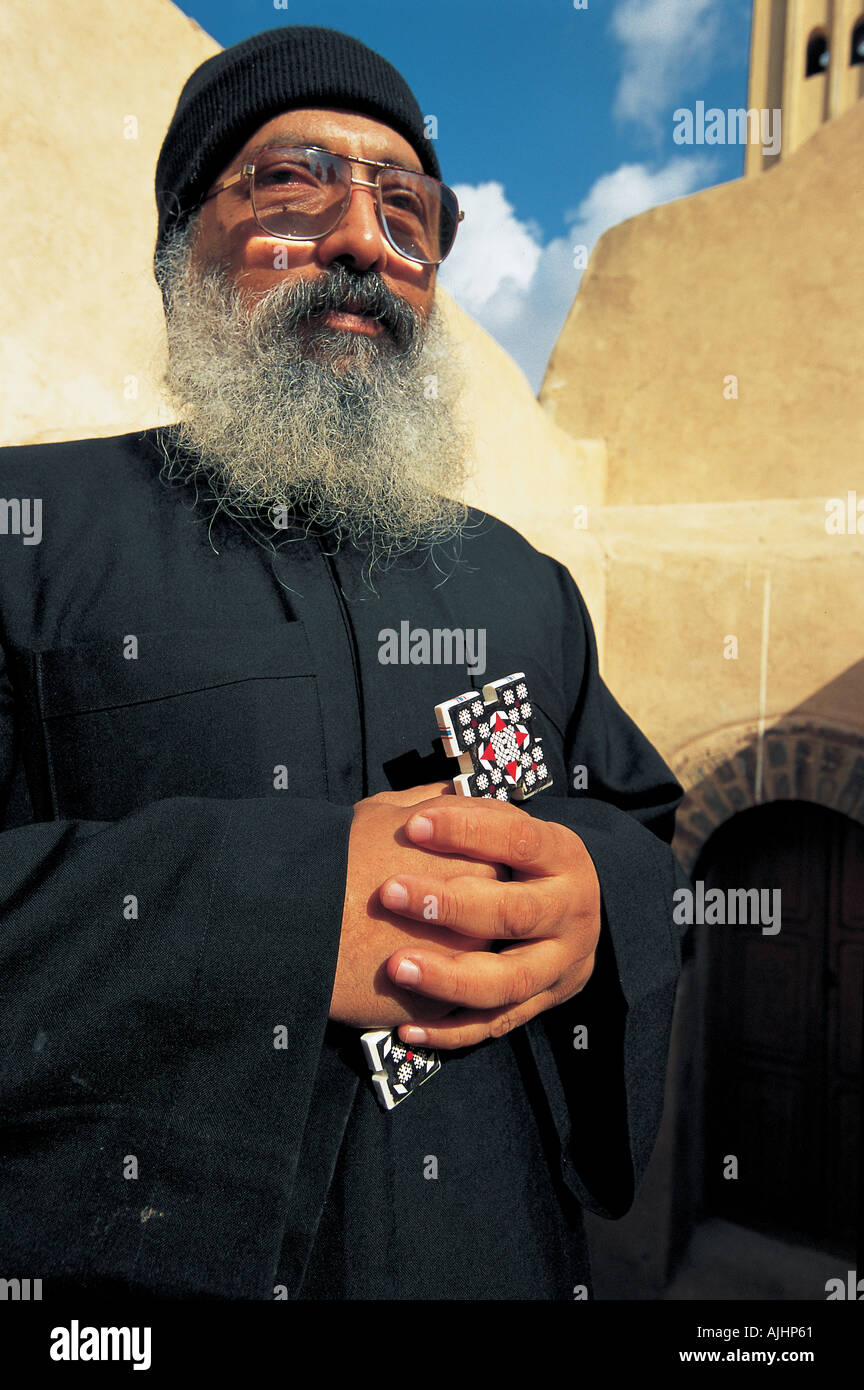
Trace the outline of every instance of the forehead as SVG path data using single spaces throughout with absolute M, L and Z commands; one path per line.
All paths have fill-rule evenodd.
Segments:
M 361 157 L 390 162 L 422 173 L 422 168 L 418 155 L 409 142 L 393 128 L 376 119 L 338 108 L 301 108 L 280 113 L 263 124 L 248 139 L 233 161 L 231 166 L 240 164 L 256 150 L 275 141 L 290 144 L 318 145 L 350 157 Z

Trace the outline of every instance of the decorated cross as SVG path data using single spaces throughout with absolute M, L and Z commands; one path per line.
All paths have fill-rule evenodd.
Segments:
M 441 1065 L 438 1055 L 433 1049 L 410 1045 L 402 1042 L 397 1033 L 386 1030 L 370 1030 L 362 1034 L 361 1042 L 372 1074 L 372 1083 L 379 1100 L 385 1110 L 392 1109 L 437 1071 Z
M 484 685 L 480 694 L 475 689 L 436 706 L 435 711 L 445 750 L 450 756 L 459 758 L 461 773 L 453 779 L 456 794 L 509 801 L 523 801 L 552 785 L 540 741 L 533 732 L 534 713 L 524 676 L 521 672 Z
M 533 732 L 533 712 L 524 675 L 520 672 L 486 684 L 480 693 L 474 689 L 434 707 L 446 754 L 459 759 L 461 771 L 453 780 L 456 794 L 494 799 L 523 801 L 552 785 L 539 739 Z M 362 1034 L 361 1042 L 372 1074 L 372 1083 L 382 1108 L 391 1110 L 441 1068 L 436 1050 L 409 1046 L 400 1040 L 397 1033 L 386 1030 L 368 1030 Z

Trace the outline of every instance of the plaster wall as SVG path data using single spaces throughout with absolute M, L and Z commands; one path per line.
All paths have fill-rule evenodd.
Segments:
M 694 503 L 844 494 L 861 480 L 862 428 L 860 366 L 864 356 L 864 281 L 859 272 L 860 247 L 864 242 L 864 200 L 861 196 L 860 153 L 864 137 L 864 102 L 859 102 L 760 179 L 741 179 L 656 208 L 611 229 L 599 241 L 548 365 L 539 399 L 553 420 L 575 438 L 603 438 L 608 448 L 607 501 L 610 505 Z
M 815 698 L 822 717 L 846 728 L 862 727 L 860 682 L 842 683 L 841 676 L 862 659 L 864 623 L 864 535 L 827 534 L 825 498 L 720 504 L 609 508 L 596 516 L 596 536 L 607 565 L 605 677 L 637 722 L 673 763 L 681 751 L 714 730 L 741 725 L 766 725 Z

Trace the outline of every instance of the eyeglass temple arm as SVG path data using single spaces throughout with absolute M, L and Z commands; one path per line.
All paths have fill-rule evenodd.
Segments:
M 220 192 L 232 186 L 245 177 L 251 177 L 254 166 L 251 164 L 245 164 L 240 172 L 231 177 L 220 184 L 204 197 L 201 202 L 207 201 Z

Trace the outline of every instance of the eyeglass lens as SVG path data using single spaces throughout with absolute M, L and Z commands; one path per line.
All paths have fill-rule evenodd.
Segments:
M 325 235 L 337 225 L 349 203 L 351 192 L 351 164 L 341 156 L 311 149 L 285 148 L 262 152 L 256 160 L 252 184 L 253 209 L 261 226 L 272 234 L 293 239 L 313 239 Z M 379 171 L 380 203 L 386 232 L 394 246 L 407 257 L 429 263 L 442 262 L 452 247 L 458 223 L 458 202 L 450 189 L 425 175 L 390 168 Z

